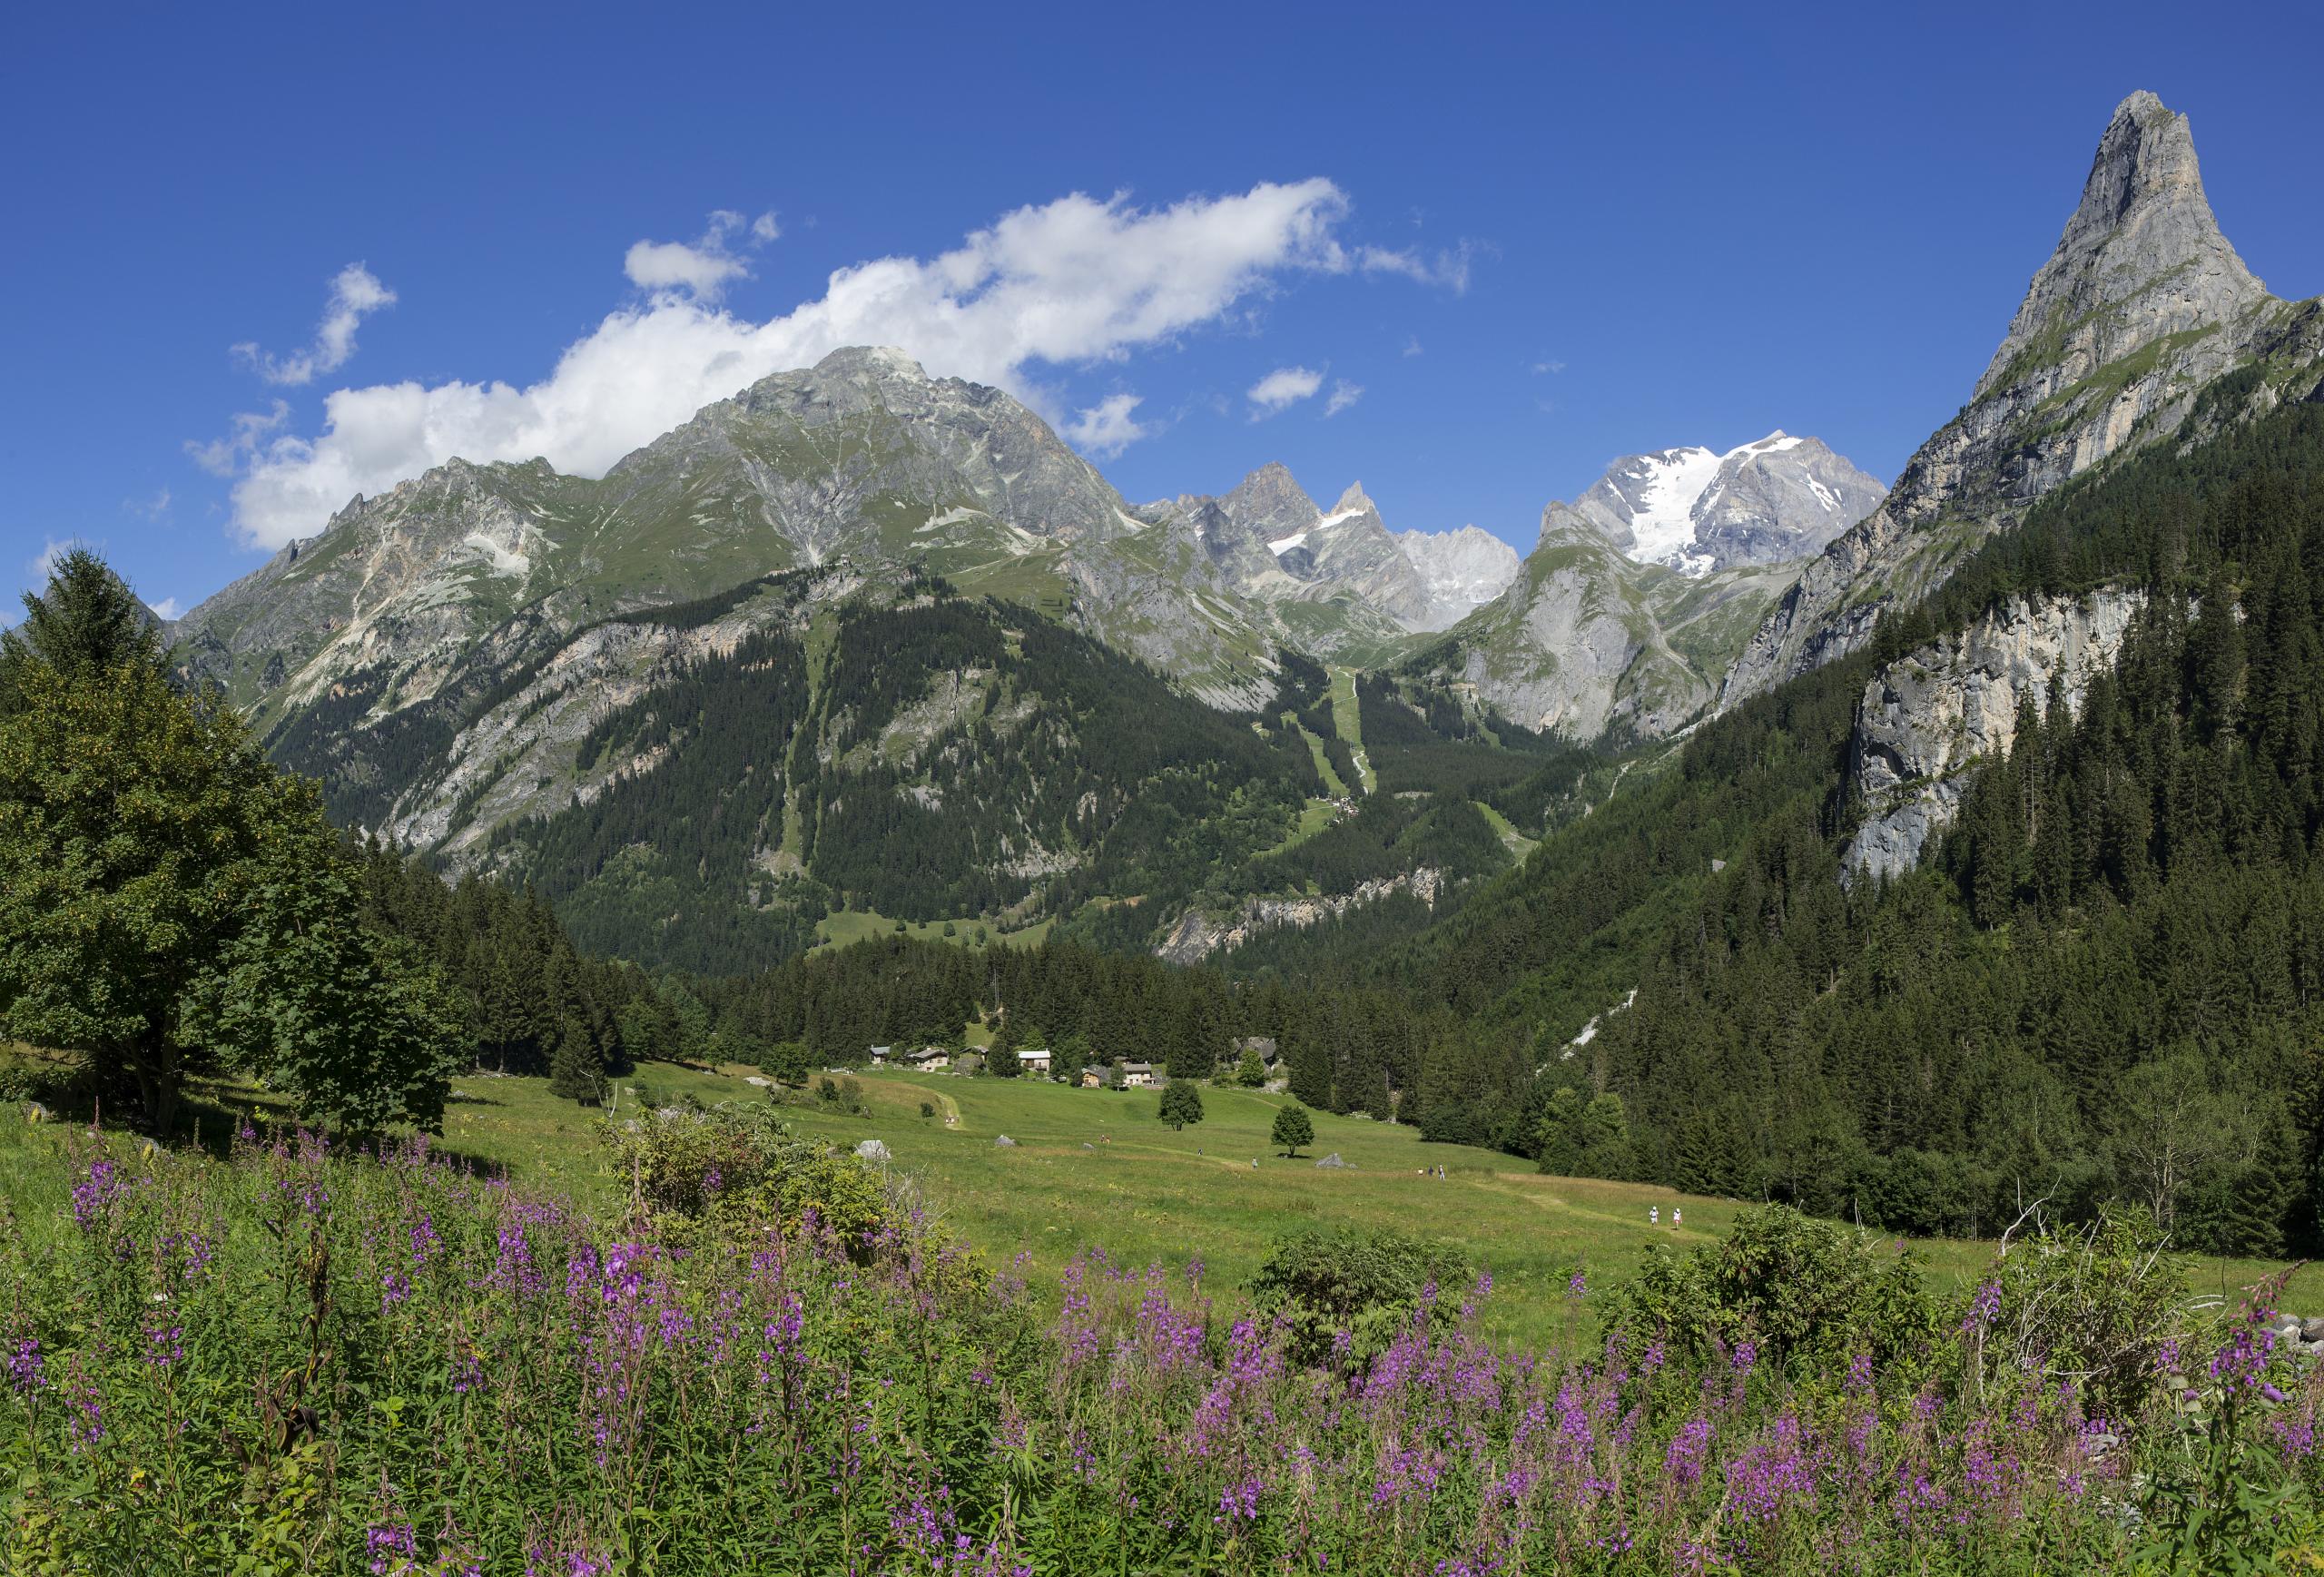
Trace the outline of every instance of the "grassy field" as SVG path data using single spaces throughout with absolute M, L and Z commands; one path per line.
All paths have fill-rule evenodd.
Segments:
M 1315 1112 L 1316 1144 L 1295 1160 L 1277 1156 L 1266 1141 L 1275 1111 L 1288 1098 L 1206 1086 L 1205 1122 L 1176 1133 L 1157 1119 L 1155 1093 L 1082 1090 L 1043 1082 L 880 1073 L 857 1075 L 871 1116 L 848 1117 L 807 1105 L 786 1109 L 798 1131 L 842 1146 L 878 1137 L 944 1226 L 1000 1265 L 1026 1254 L 1038 1288 L 1078 1249 L 1095 1246 L 1130 1264 L 1204 1262 L 1220 1293 L 1246 1284 L 1277 1235 L 1307 1225 L 1394 1229 L 1452 1243 L 1493 1273 L 1499 1291 L 1490 1306 L 1498 1336 L 1532 1343 L 1554 1339 L 1568 1316 L 1566 1280 L 1581 1267 L 1597 1286 L 1631 1275 L 1652 1249 L 1708 1244 L 1725 1232 L 1744 1205 L 1639 1184 L 1544 1177 L 1499 1152 L 1420 1142 L 1413 1129 Z M 544 1080 L 463 1078 L 445 1121 L 444 1148 L 476 1163 L 567 1189 L 602 1208 L 616 1207 L 621 1188 L 598 1159 L 594 1114 L 549 1096 Z M 614 1119 L 642 1105 L 767 1098 L 740 1067 L 707 1073 L 653 1064 L 622 1083 Z M 1991 1260 L 1991 1244 L 1935 1241 L 1915 1244 L 1939 1282 L 1962 1286 Z M 2196 1274 L 2198 1290 L 2233 1295 L 2272 1267 L 2207 1259 Z M 2324 1313 L 2324 1270 L 2306 1269 L 2295 1283 L 2290 1306 Z M 1314 1161 L 1336 1151 L 1350 1168 L 1318 1168 Z M 1685 1209 L 1684 1228 L 1669 1225 L 1673 1206 Z M 1660 1207 L 1662 1226 L 1649 1227 L 1649 1207 Z
M 1335 667 L 1330 670 L 1330 695 L 1335 731 L 1350 745 L 1361 780 L 1360 789 L 1367 795 L 1375 790 L 1377 781 L 1364 748 L 1361 733 L 1360 705 L 1356 690 L 1356 677 L 1354 669 Z
M 1005 931 L 986 921 L 970 918 L 952 921 L 907 922 L 901 933 L 921 941 L 950 941 L 962 946 L 973 942 L 978 927 L 985 927 L 990 936 L 1010 946 L 1030 947 L 1039 945 L 1054 922 L 1047 919 L 1018 931 Z M 817 923 L 817 952 L 896 933 L 896 920 L 870 911 L 836 910 Z M 943 929 L 948 922 L 955 928 L 949 936 Z

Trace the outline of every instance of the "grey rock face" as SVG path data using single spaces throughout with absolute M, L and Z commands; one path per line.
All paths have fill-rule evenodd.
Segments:
M 2268 295 L 2220 232 L 2203 192 L 2187 121 L 2142 91 L 2122 101 L 2102 135 L 2080 202 L 2051 258 L 2038 271 L 1969 404 L 1915 453 L 1885 505 L 1830 545 L 1768 616 L 1723 685 L 1722 707 L 1859 647 L 1886 608 L 1922 596 L 1993 530 L 2067 479 L 2178 428 L 2204 384 L 2255 358 L 2279 353 L 2301 332 L 2293 309 Z
M 1573 508 L 1553 502 L 1543 512 L 1539 543 L 1501 596 L 1452 626 L 1444 643 L 1418 658 L 1470 701 L 1524 727 L 1587 742 L 1610 734 L 1641 738 L 1665 737 L 1699 716 L 1715 696 L 1718 679 L 1765 610 L 1788 584 L 1796 566 L 1742 566 L 1692 577 L 1659 564 L 1640 564 L 1619 549 L 1597 523 Z
M 1801 559 L 1816 552 L 1876 508 L 1886 492 L 1879 483 L 1814 438 L 1797 438 L 1778 431 L 1722 454 L 1695 446 L 1622 458 L 1573 504 L 1573 509 L 1630 557 L 1698 576 L 1743 565 L 1767 565 Z
M 1394 534 L 1394 540 L 1420 575 L 1429 607 L 1415 627 L 1431 631 L 1444 629 L 1499 596 L 1517 577 L 1521 560 L 1514 548 L 1498 537 L 1467 524 L 1452 532 L 1434 533 L 1411 529 Z
M 1932 839 L 1952 823 L 1971 766 L 2006 755 L 2015 741 L 2021 703 L 2045 707 L 2053 681 L 2070 712 L 2078 713 L 2092 677 L 2112 669 L 2133 618 L 2144 605 L 2144 593 L 2108 591 L 2072 599 L 2015 600 L 1968 627 L 1885 666 L 1865 687 L 1851 739 L 1849 771 L 1869 810 L 1844 854 L 1844 868 L 1853 877 L 1895 877 L 1915 868 Z
M 1445 872 L 1428 866 L 1401 876 L 1366 881 L 1348 893 L 1313 897 L 1257 897 L 1247 900 L 1236 912 L 1222 920 L 1192 909 L 1181 916 L 1155 953 L 1170 963 L 1196 963 L 1216 951 L 1237 947 L 1257 931 L 1285 926 L 1305 928 L 1400 892 L 1411 893 L 1433 907 L 1445 887 Z

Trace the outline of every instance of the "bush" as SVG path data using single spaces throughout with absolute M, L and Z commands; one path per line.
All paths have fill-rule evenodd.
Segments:
M 1392 1233 L 1368 1234 L 1333 1228 L 1280 1237 L 1250 1286 L 1259 1313 L 1286 1324 L 1294 1354 L 1305 1363 L 1323 1363 L 1334 1355 L 1341 1332 L 1348 1333 L 1347 1355 L 1359 1363 L 1388 1346 L 1418 1316 L 1433 1327 L 1448 1328 L 1459 1319 L 1459 1291 L 1471 1279 L 1472 1269 L 1455 1250 Z
M 2165 1366 L 2160 1360 L 2178 1332 L 2190 1261 L 2163 1252 L 2163 1235 L 2145 1212 L 2112 1207 L 2080 1230 L 2047 1231 L 2008 1247 L 1997 1262 L 1965 1327 L 1973 1336 L 1969 1360 L 1995 1378 L 2008 1372 L 2073 1377 L 2089 1396 L 2092 1412 L 2125 1416 L 2145 1401 Z
M 1923 1345 L 1939 1328 L 1935 1308 L 1910 1251 L 1891 1252 L 1877 1237 L 1777 1205 L 1744 1211 L 1725 1241 L 1679 1256 L 1658 1250 L 1633 1282 L 1614 1293 L 1608 1323 L 1642 1340 L 1659 1337 L 1698 1360 L 1746 1341 L 1755 1343 L 1763 1357 L 1802 1366 L 1807 1360 L 1841 1361 L 1866 1353 L 1883 1365 Z
M 668 1116 L 652 1116 L 606 1130 L 617 1170 L 630 1178 L 635 1200 L 654 1214 L 692 1218 L 726 1217 L 792 1227 L 803 1223 L 812 1210 L 815 1223 L 861 1256 L 873 1237 L 899 1224 L 905 1213 L 876 1173 L 845 1155 L 837 1155 L 795 1136 L 764 1106 L 732 1105 Z

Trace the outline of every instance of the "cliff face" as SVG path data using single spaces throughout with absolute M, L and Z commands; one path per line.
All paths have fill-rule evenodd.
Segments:
M 1915 599 L 1942 580 L 1983 539 L 2038 498 L 2115 455 L 2177 429 L 2201 388 L 2227 371 L 2279 350 L 2294 330 L 2295 310 L 2268 294 L 2221 233 L 2204 194 L 2188 123 L 2146 92 L 2124 99 L 2102 135 L 2079 204 L 2050 259 L 2039 271 L 1968 405 L 1915 453 L 1884 505 L 1830 545 L 1769 614 L 1721 686 L 1722 709 L 1857 648 L 1886 608 Z
M 1970 765 L 2004 756 L 2014 744 L 2021 702 L 2043 708 L 2054 680 L 2069 710 L 2077 714 L 2093 675 L 2111 670 L 2134 616 L 2145 604 L 2143 592 L 2106 591 L 2072 599 L 2016 599 L 1967 628 L 1890 664 L 1867 684 L 1858 705 L 1850 747 L 1849 773 L 1866 800 L 1868 813 L 1843 856 L 1851 877 L 1894 877 L 1915 868 L 1931 843 L 1953 821 Z
M 1430 866 L 1400 876 L 1363 882 L 1352 892 L 1315 897 L 1261 896 L 1249 899 L 1231 915 L 1222 919 L 1192 909 L 1181 916 L 1155 952 L 1166 961 L 1182 965 L 1196 963 L 1218 951 L 1235 949 L 1257 931 L 1288 926 L 1304 928 L 1397 892 L 1409 892 L 1433 907 L 1445 884 L 1445 873 Z

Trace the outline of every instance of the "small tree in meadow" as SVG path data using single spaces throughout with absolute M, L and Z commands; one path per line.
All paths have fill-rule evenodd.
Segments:
M 1159 1118 L 1177 1131 L 1188 1124 L 1198 1124 L 1204 1120 L 1205 1112 L 1199 1088 L 1191 1080 L 1173 1079 L 1166 1085 L 1159 1097 Z
M 768 1047 L 759 1063 L 761 1073 L 786 1086 L 800 1088 L 805 1086 L 812 1065 L 812 1055 L 807 1044 L 799 1040 L 785 1040 Z
M 1295 1158 L 1302 1148 L 1314 1142 L 1315 1135 L 1311 1116 L 1304 1107 L 1295 1103 L 1279 1109 L 1274 1121 L 1271 1137 L 1273 1145 L 1281 1148 L 1285 1157 Z
M 1246 1088 L 1257 1089 L 1266 1082 L 1265 1066 L 1256 1050 L 1246 1050 L 1242 1054 L 1235 1073 L 1236 1082 Z

